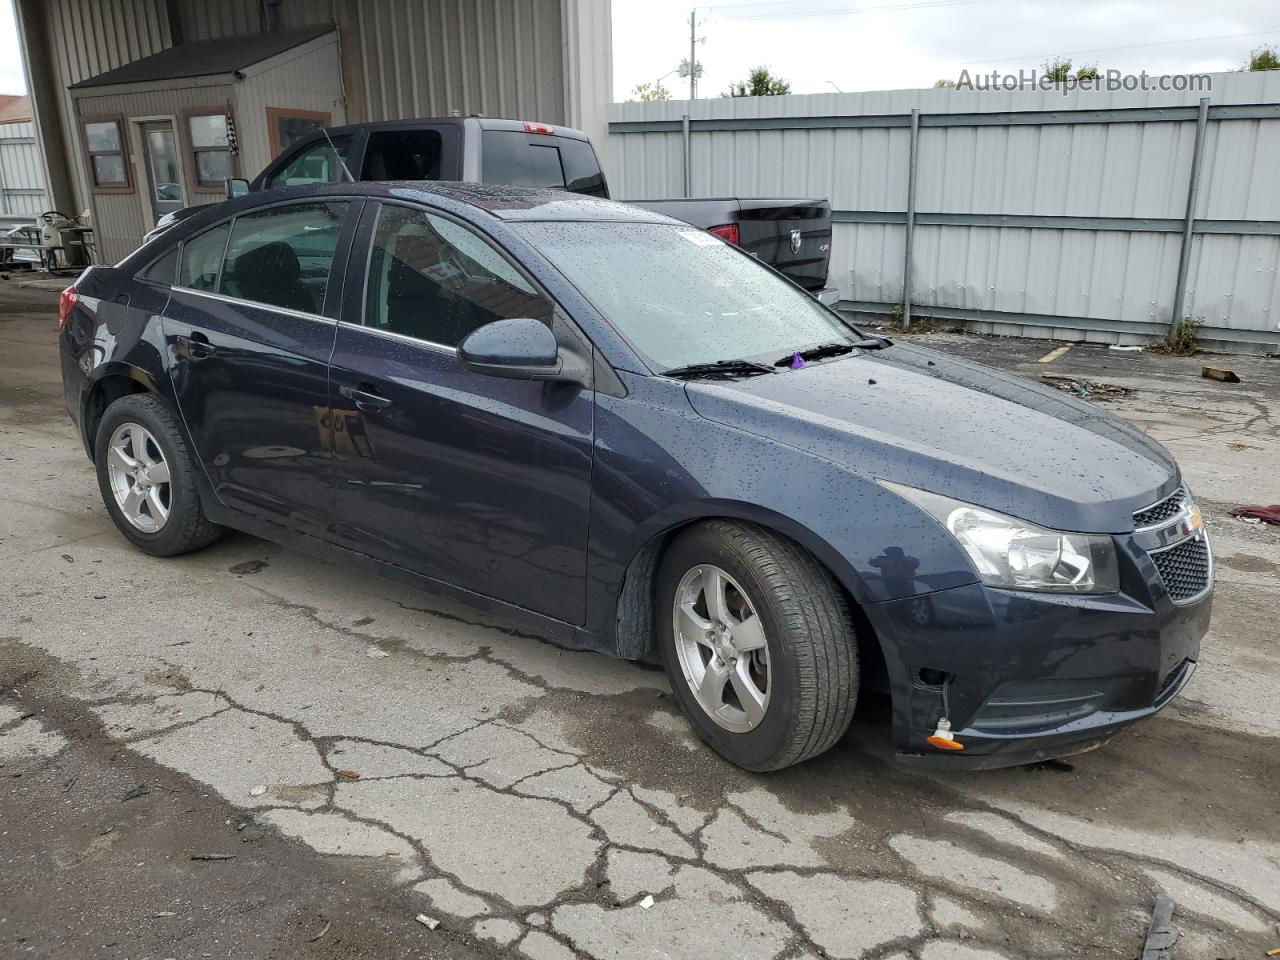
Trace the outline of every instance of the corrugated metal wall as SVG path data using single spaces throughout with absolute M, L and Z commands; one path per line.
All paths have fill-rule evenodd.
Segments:
M 157 52 L 169 46 L 171 41 L 163 0 L 47 0 L 45 15 L 48 25 L 48 51 L 61 92 L 62 108 L 58 119 L 76 182 L 75 210 L 63 211 L 73 216 L 89 206 L 88 184 L 80 135 L 68 88 L 72 84 Z
M 848 221 L 836 223 L 830 279 L 847 302 L 889 309 L 902 301 L 904 221 L 912 107 L 944 124 L 948 115 L 1040 112 L 1034 123 L 1006 123 L 998 115 L 962 126 L 920 126 L 916 210 L 922 215 L 996 215 L 1021 217 L 1134 218 L 1144 223 L 1104 223 L 1097 229 L 1010 225 L 923 225 L 917 220 L 912 302 L 942 315 L 982 314 L 1008 332 L 1088 334 L 1102 340 L 1158 330 L 1170 321 L 1195 133 L 1195 121 L 1119 122 L 1089 111 L 1196 106 L 1201 93 L 996 93 L 925 90 L 612 105 L 609 178 L 614 196 L 630 199 L 679 197 L 684 189 L 682 114 L 691 115 L 691 193 L 695 196 L 825 196 Z M 1194 235 L 1185 309 L 1224 339 L 1269 344 L 1280 342 L 1280 187 L 1274 158 L 1280 155 L 1280 114 L 1270 117 L 1209 121 L 1196 217 L 1200 220 L 1246 222 L 1219 226 L 1242 235 L 1198 232 Z M 1211 104 L 1280 104 L 1280 74 L 1214 74 Z M 813 129 L 748 129 L 761 118 L 815 118 Z M 727 120 L 726 129 L 699 129 L 699 121 Z M 858 127 L 834 128 L 842 117 L 860 118 Z
M 28 121 L 0 124 L 0 214 L 9 217 L 34 217 L 49 208 L 44 173 L 35 137 L 34 123 Z
M 545 120 L 556 124 L 566 121 L 560 0 L 378 0 L 364 3 L 348 0 L 337 5 L 347 70 L 349 113 L 353 121 L 445 115 L 452 111 Z

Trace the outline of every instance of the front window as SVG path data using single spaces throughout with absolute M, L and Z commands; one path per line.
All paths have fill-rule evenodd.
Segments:
M 345 163 L 351 144 L 351 136 L 346 135 L 321 139 L 304 148 L 271 176 L 267 184 L 268 188 L 313 184 L 338 183 L 351 179 L 346 172 Z
M 191 146 L 193 151 L 197 186 L 207 188 L 221 188 L 226 180 L 234 176 L 227 116 L 223 114 L 190 116 L 188 120 Z
M 127 187 L 129 183 L 126 165 L 120 122 L 116 120 L 87 122 L 83 125 L 93 184 L 98 188 L 118 188 Z
M 747 359 L 770 363 L 798 350 L 838 341 L 856 342 L 860 335 L 810 296 L 718 238 L 692 227 L 658 224 L 605 222 L 541 222 L 515 227 L 571 281 L 655 370 L 662 371 L 691 364 Z
M 550 323 L 552 307 L 489 241 L 451 220 L 408 207 L 386 205 L 381 208 L 370 253 L 366 294 L 365 324 L 378 329 L 453 348 L 476 328 L 500 319 L 531 317 Z

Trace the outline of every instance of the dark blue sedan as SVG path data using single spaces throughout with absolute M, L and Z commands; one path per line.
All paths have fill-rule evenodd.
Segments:
M 1095 407 L 1011 374 L 859 331 L 780 276 L 712 235 L 636 207 L 557 192 L 462 184 L 356 184 L 282 189 L 208 207 L 112 267 L 92 267 L 62 296 L 59 323 L 66 402 L 95 464 L 104 502 L 123 536 L 157 557 L 198 549 L 232 527 L 461 599 L 565 645 L 665 663 L 675 694 L 705 740 L 730 761 L 755 771 L 782 768 L 827 750 L 846 732 L 861 688 L 891 694 L 895 746 L 903 760 L 959 768 L 1012 765 L 1091 749 L 1166 704 L 1189 681 L 1209 619 L 1213 564 L 1200 515 L 1168 452 L 1136 429 Z

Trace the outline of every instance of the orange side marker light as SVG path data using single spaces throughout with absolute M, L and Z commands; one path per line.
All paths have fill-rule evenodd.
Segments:
M 960 751 L 965 749 L 964 745 L 954 739 L 948 718 L 943 717 L 939 721 L 934 734 L 926 738 L 926 742 L 938 749 L 953 751 Z

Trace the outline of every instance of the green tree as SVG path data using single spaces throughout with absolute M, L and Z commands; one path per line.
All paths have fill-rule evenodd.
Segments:
M 1073 73 L 1073 61 L 1062 57 L 1042 63 L 1042 69 L 1051 82 L 1056 84 L 1065 83 L 1071 80 L 1089 80 L 1096 81 L 1100 79 L 1101 75 L 1097 65 L 1083 65 Z
M 744 97 L 785 95 L 791 93 L 791 86 L 789 82 L 771 74 L 767 66 L 758 66 L 750 71 L 748 81 L 731 84 L 729 90 L 721 96 L 728 97 Z
M 666 101 L 672 99 L 672 94 L 661 82 L 651 83 L 646 82 L 635 85 L 630 92 L 632 96 L 628 98 L 628 102 L 634 102 L 638 100 L 643 102 Z
M 954 80 L 944 78 L 942 79 L 938 79 L 933 85 L 933 89 L 953 89 L 957 87 L 957 82 Z
M 1246 68 L 1247 71 L 1264 71 L 1280 69 L 1280 55 L 1274 47 L 1265 45 L 1252 52 Z

